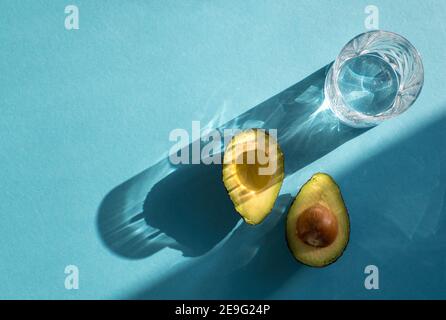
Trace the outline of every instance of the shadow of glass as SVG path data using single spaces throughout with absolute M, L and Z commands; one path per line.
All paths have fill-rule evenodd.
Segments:
M 221 175 L 221 165 L 171 165 L 167 157 L 151 167 L 112 190 L 103 200 L 98 211 L 97 220 L 98 231 L 105 245 L 115 253 L 123 257 L 135 259 L 147 257 L 165 247 L 171 247 L 182 251 L 184 256 L 200 256 L 212 249 L 231 231 L 239 219 L 223 185 Z M 335 117 L 324 102 L 324 83 L 329 64 L 298 83 L 253 108 L 218 128 L 221 131 L 225 129 L 244 129 L 253 127 L 267 129 L 277 129 L 277 138 L 285 157 L 285 177 L 306 166 L 366 130 L 351 128 L 341 124 Z M 192 144 L 184 148 L 191 148 Z

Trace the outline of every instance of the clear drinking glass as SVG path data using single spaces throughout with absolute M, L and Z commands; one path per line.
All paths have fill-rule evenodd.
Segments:
M 422 61 L 419 53 L 411 43 L 400 35 L 390 32 L 378 30 L 364 33 L 357 36 L 345 45 L 327 74 L 325 85 L 325 96 L 331 109 L 342 122 L 354 127 L 370 127 L 378 124 L 385 120 L 400 114 L 409 108 L 417 98 L 423 85 L 424 75 Z

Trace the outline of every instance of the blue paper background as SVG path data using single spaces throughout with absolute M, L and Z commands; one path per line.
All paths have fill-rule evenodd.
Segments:
M 446 3 L 439 1 L 205 1 L 24 1 L 4 0 L 0 2 L 0 240 L 0 298 L 287 298 L 446 298 L 446 141 L 446 100 L 445 95 Z M 426 82 L 420 97 L 408 112 L 364 133 L 341 128 L 320 114 L 305 113 L 320 102 L 319 92 L 324 70 L 313 73 L 330 63 L 348 40 L 364 31 L 365 5 L 376 4 L 380 11 L 380 28 L 405 35 L 423 55 Z M 165 160 L 172 143 L 167 139 L 172 128 L 190 128 L 193 119 L 213 127 L 264 125 L 268 127 L 280 126 L 288 171 L 276 208 L 264 224 L 254 228 L 241 224 L 228 201 L 216 167 L 195 166 L 171 168 Z M 328 172 L 338 181 L 351 216 L 351 240 L 341 260 L 321 270 L 297 264 L 287 250 L 284 234 L 284 211 L 302 184 L 316 171 Z M 72 3 L 80 8 L 80 30 L 68 31 L 64 29 L 64 7 Z M 164 233 L 154 239 L 140 237 L 151 227 L 138 215 L 139 205 L 146 213 L 160 210 L 153 220 Z M 371 263 L 380 269 L 380 289 L 369 291 L 364 288 L 364 268 Z M 80 269 L 80 289 L 68 291 L 64 287 L 64 268 L 73 263 Z

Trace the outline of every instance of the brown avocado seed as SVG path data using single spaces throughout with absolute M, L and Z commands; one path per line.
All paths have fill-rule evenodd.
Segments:
M 318 247 L 326 247 L 333 243 L 336 238 L 338 231 L 338 225 L 336 217 L 327 207 L 317 204 L 303 211 L 297 220 L 296 226 L 297 236 L 305 243 L 311 246 Z

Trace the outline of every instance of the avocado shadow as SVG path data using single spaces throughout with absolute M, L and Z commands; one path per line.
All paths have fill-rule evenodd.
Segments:
M 173 270 L 168 277 L 163 279 L 128 296 L 122 297 L 126 299 L 189 299 L 193 297 L 197 299 L 263 299 L 280 288 L 293 273 L 303 266 L 295 261 L 287 247 L 285 232 L 285 218 L 293 197 L 289 193 L 279 196 L 272 211 L 260 225 L 252 226 L 241 222 L 217 248 L 194 260 L 192 264 L 185 267 L 180 266 Z
M 165 236 L 175 239 L 174 247 L 181 250 L 184 256 L 198 256 L 207 252 L 228 234 L 240 218 L 228 196 L 222 181 L 222 164 L 212 165 L 199 164 L 188 166 L 179 166 L 179 168 L 155 185 L 146 197 L 141 218 L 144 218 L 147 225 L 162 231 Z
M 168 247 L 180 250 L 184 256 L 199 257 L 206 254 L 218 245 L 232 231 L 241 217 L 236 213 L 222 181 L 222 166 L 217 164 L 172 165 L 167 157 L 154 165 L 115 188 L 107 194 L 100 205 L 97 216 L 97 224 L 98 232 L 105 246 L 121 257 L 132 259 L 146 258 L 164 248 Z M 365 131 L 364 129 L 356 129 L 341 124 L 331 112 L 324 101 L 324 83 L 329 64 L 287 89 L 228 122 L 216 129 L 246 129 L 254 126 L 264 129 L 277 129 L 277 139 L 284 154 L 285 162 L 285 178 Z M 185 148 L 189 149 L 194 142 Z
M 166 247 L 182 250 L 183 255 L 192 257 L 202 255 L 218 243 L 235 225 L 241 217 L 237 214 L 222 182 L 222 165 L 179 165 L 172 167 L 165 159 L 144 173 L 146 174 L 132 179 L 119 186 L 106 197 L 101 205 L 97 219 L 98 227 L 101 236 L 107 247 L 120 256 L 132 259 L 139 259 L 147 257 Z M 149 173 L 160 175 L 165 177 L 159 178 Z

